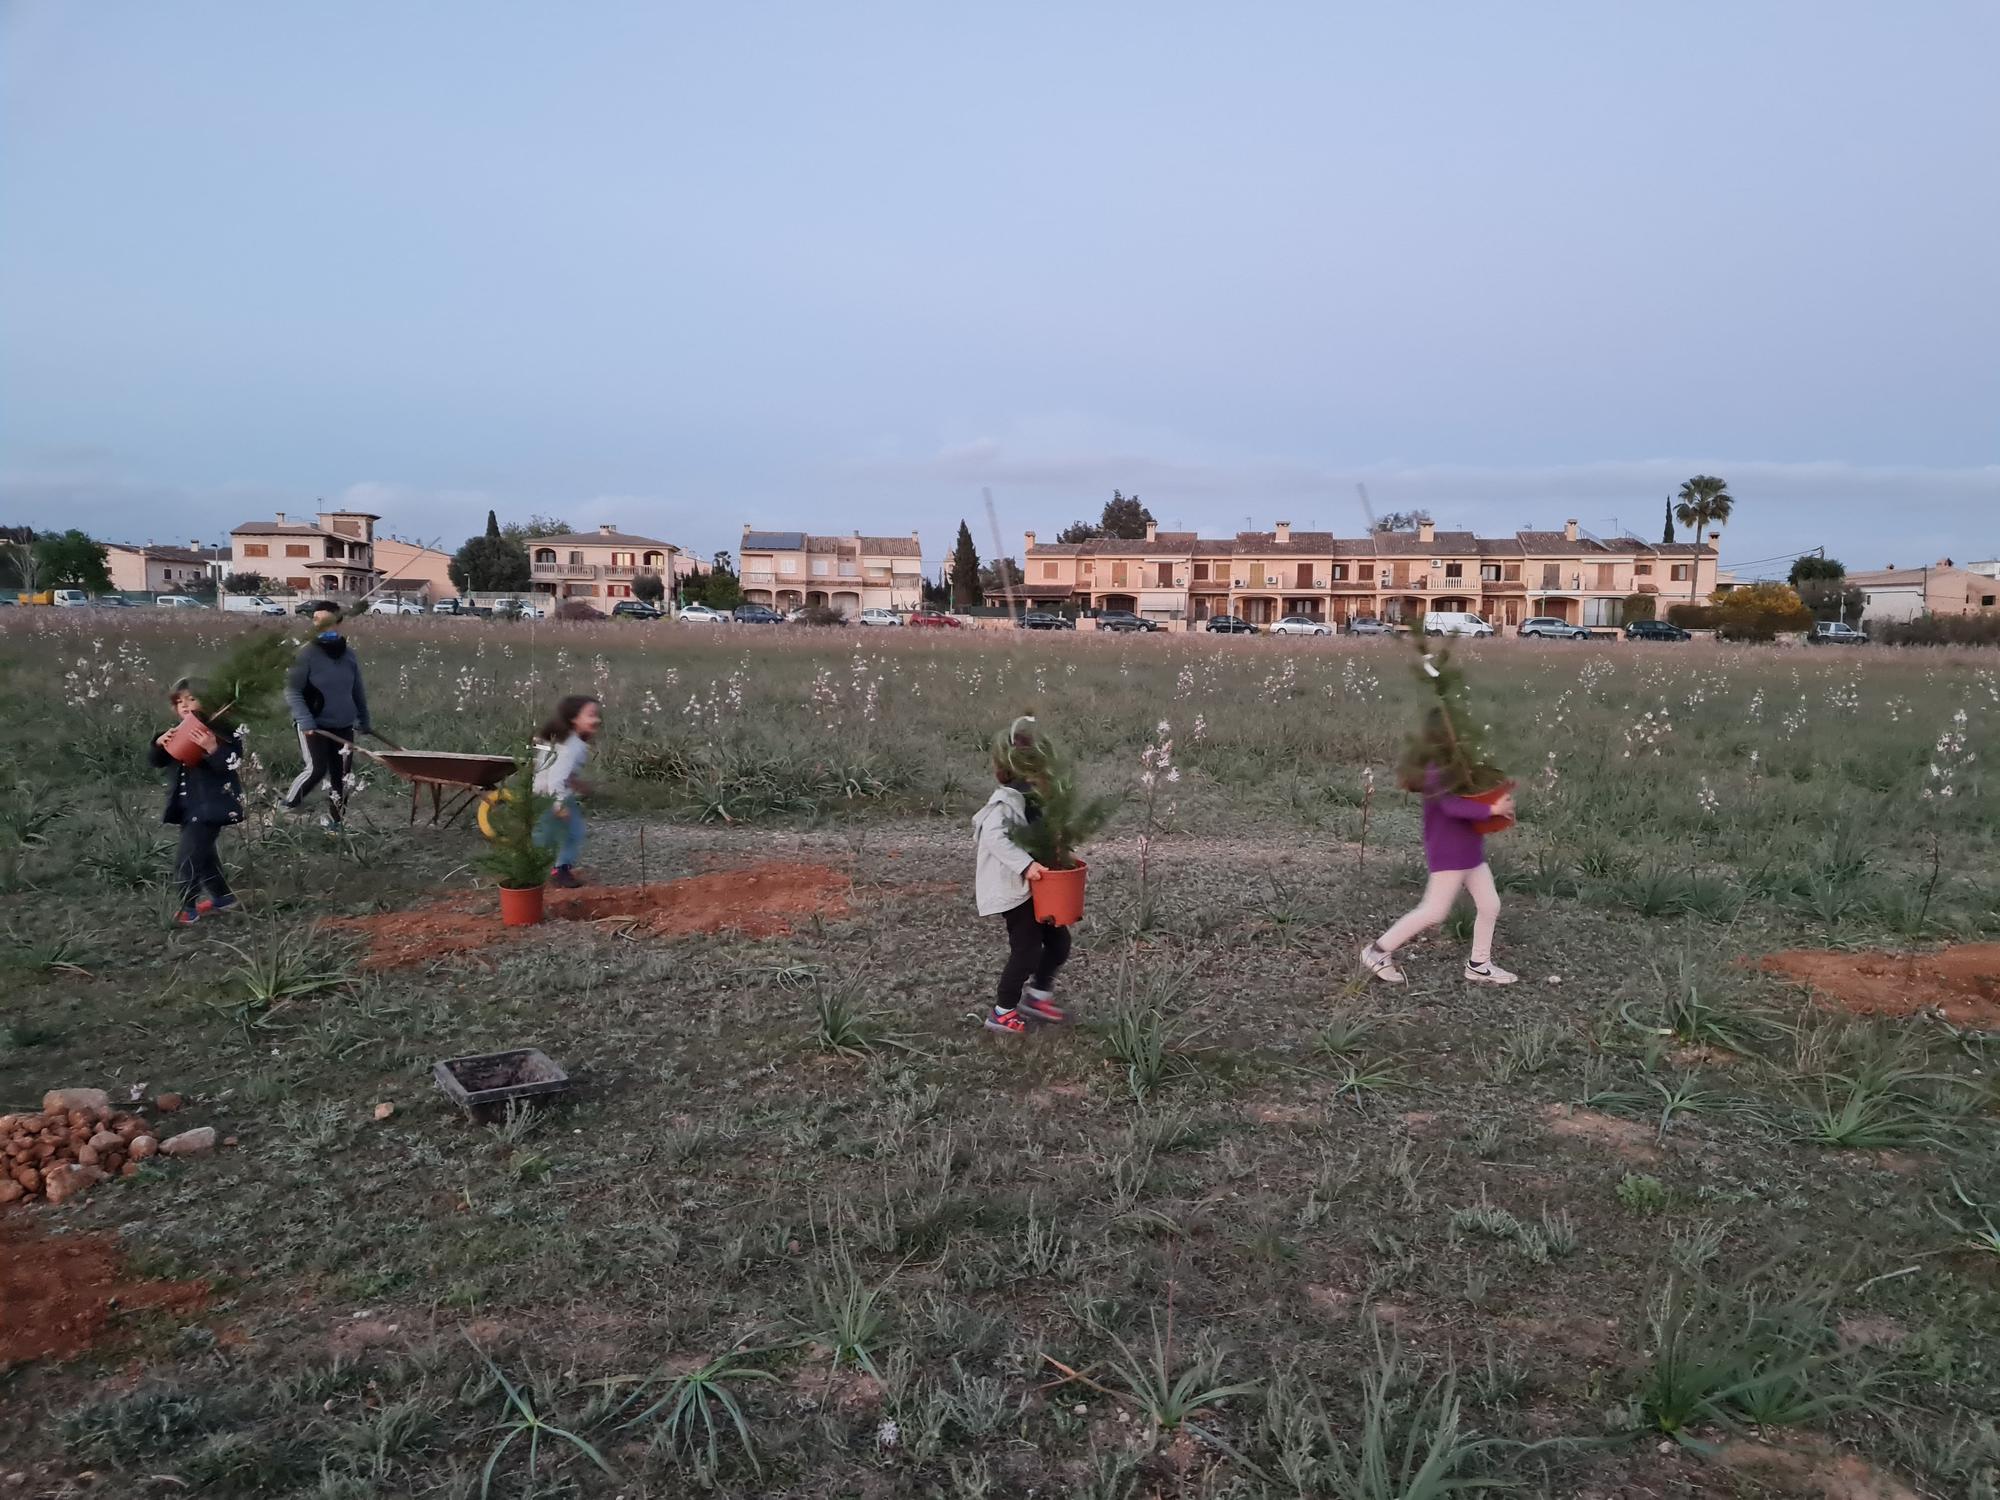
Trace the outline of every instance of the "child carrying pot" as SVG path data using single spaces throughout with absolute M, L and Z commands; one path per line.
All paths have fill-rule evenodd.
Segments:
M 149 746 L 149 762 L 153 767 L 175 771 L 162 821 L 181 830 L 174 869 L 182 897 L 176 923 L 190 926 L 205 916 L 228 912 L 239 907 L 222 869 L 216 845 L 223 828 L 243 821 L 244 804 L 239 769 L 242 759 L 242 734 L 226 722 L 212 723 L 203 711 L 204 684 L 184 677 L 170 688 L 170 704 L 201 754 L 194 764 L 185 764 L 168 752 L 167 743 L 177 730 L 163 731 Z
M 590 746 L 602 726 L 602 706 L 597 698 L 579 695 L 563 698 L 535 741 L 536 769 L 533 781 L 534 793 L 552 799 L 552 805 L 536 827 L 535 842 L 557 853 L 550 883 L 563 888 L 578 888 L 582 883 L 575 874 L 575 864 L 581 853 L 586 831 L 580 798 L 590 790 L 579 774 L 588 759 Z
M 1036 920 L 1030 883 L 1039 881 L 1048 871 L 1010 838 L 1008 830 L 1037 820 L 1039 810 L 1027 770 L 1036 744 L 1035 719 L 1023 715 L 995 739 L 992 756 L 997 787 L 972 821 L 976 836 L 975 898 L 979 916 L 1003 918 L 1009 951 L 1000 976 L 995 1001 L 984 1022 L 986 1028 L 1009 1036 L 1026 1033 L 1028 1019 L 1052 1023 L 1067 1022 L 1068 1015 L 1054 1003 L 1053 984 L 1071 949 L 1069 929 Z
M 1471 893 L 1475 909 L 1473 940 L 1463 976 L 1467 982 L 1496 985 L 1515 984 L 1517 976 L 1491 963 L 1491 948 L 1500 908 L 1496 884 L 1484 854 L 1484 838 L 1476 824 L 1494 817 L 1513 817 L 1516 808 L 1511 792 L 1490 803 L 1453 793 L 1447 768 L 1453 761 L 1450 727 L 1441 710 L 1430 711 L 1421 742 L 1406 759 L 1399 780 L 1405 789 L 1423 794 L 1423 840 L 1429 877 L 1423 900 L 1360 953 L 1361 966 L 1386 983 L 1403 984 L 1407 975 L 1394 961 L 1394 954 L 1413 937 L 1444 922 L 1461 890 Z

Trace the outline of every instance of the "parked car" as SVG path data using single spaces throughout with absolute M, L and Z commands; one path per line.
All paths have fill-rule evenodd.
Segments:
M 862 610 L 859 617 L 859 623 L 863 626 L 894 626 L 899 627 L 903 625 L 903 617 L 892 609 L 877 607 Z
M 1804 637 L 1806 644 L 1866 644 L 1870 638 L 1866 633 L 1840 622 L 1818 621 Z
M 309 598 L 298 603 L 293 609 L 293 614 L 299 616 L 309 616 L 321 610 L 341 611 L 344 607 L 336 601 L 324 598 Z
M 1227 614 L 1209 617 L 1205 627 L 1209 633 L 1258 633 L 1257 627 L 1238 616 Z
M 432 613 L 438 615 L 460 615 L 472 613 L 472 609 L 458 598 L 437 600 L 432 606 Z
M 1156 631 L 1159 627 L 1156 623 L 1129 611 L 1117 610 L 1105 610 L 1096 615 L 1097 630 L 1123 633 Z
M 685 607 L 679 611 L 678 618 L 684 623 L 707 624 L 726 624 L 731 622 L 731 615 L 704 604 L 697 603 Z
M 1060 615 L 1037 611 L 1030 611 L 1023 614 L 1018 621 L 1018 628 L 1033 630 L 1074 630 L 1074 620 Z
M 1307 615 L 1290 615 L 1282 618 L 1271 627 L 1271 635 L 1284 635 L 1328 636 L 1332 633 L 1330 628 L 1322 619 Z
M 1373 616 L 1359 615 L 1349 618 L 1344 628 L 1346 633 L 1352 636 L 1385 636 L 1397 633 L 1399 627 L 1393 623 L 1385 621 Z
M 920 610 L 912 613 L 908 618 L 907 623 L 910 627 L 929 628 L 945 628 L 956 629 L 963 628 L 963 622 L 955 616 L 945 612 L 933 610 Z
M 783 616 L 768 606 L 757 604 L 738 604 L 730 614 L 736 624 L 783 624 Z
M 647 601 L 635 599 L 622 599 L 613 604 L 610 615 L 615 618 L 629 618 L 645 620 L 657 620 L 663 617 L 663 611 Z
M 268 616 L 284 616 L 287 612 L 283 604 L 260 595 L 224 594 L 223 605 L 225 612 L 246 613 Z
M 546 608 L 518 599 L 501 600 L 494 605 L 491 614 L 491 618 L 509 620 L 534 620 L 547 618 Z
M 54 607 L 88 607 L 92 601 L 86 590 L 65 588 L 52 591 L 51 602 Z
M 95 602 L 96 608 L 130 609 L 135 607 L 131 600 L 120 594 L 100 596 Z
M 406 616 L 415 615 L 420 616 L 426 613 L 420 604 L 394 599 L 380 599 L 371 604 L 367 613 L 373 615 Z
M 1493 627 L 1477 613 L 1457 611 L 1430 611 L 1423 616 L 1423 627 L 1426 634 L 1453 636 L 1487 637 L 1494 634 Z
M 1667 621 L 1652 619 L 1628 621 L 1624 628 L 1624 634 L 1628 640 L 1646 640 L 1687 641 L 1692 639 L 1690 632 Z
M 1532 617 L 1522 622 L 1518 630 L 1518 636 L 1525 638 L 1588 640 L 1590 634 L 1588 630 L 1555 617 Z
M 190 596 L 169 594 L 156 596 L 154 603 L 157 608 L 203 608 L 202 602 Z

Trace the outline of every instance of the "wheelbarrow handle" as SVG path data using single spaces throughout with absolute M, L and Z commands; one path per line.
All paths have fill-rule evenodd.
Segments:
M 367 732 L 370 737 L 385 745 L 393 751 L 403 751 L 406 747 L 372 729 Z

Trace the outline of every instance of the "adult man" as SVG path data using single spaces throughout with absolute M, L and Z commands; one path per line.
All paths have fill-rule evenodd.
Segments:
M 307 794 L 324 779 L 329 807 L 322 826 L 336 827 L 342 819 L 346 797 L 345 780 L 355 733 L 373 733 L 358 658 L 340 631 L 341 615 L 337 609 L 323 609 L 314 614 L 315 637 L 301 650 L 288 676 L 285 697 L 297 727 L 306 765 L 287 791 L 283 806 L 297 811 Z

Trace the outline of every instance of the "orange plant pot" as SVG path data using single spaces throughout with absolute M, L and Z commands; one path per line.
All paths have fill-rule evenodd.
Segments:
M 1075 868 L 1066 870 L 1049 870 L 1038 880 L 1030 884 L 1036 920 L 1063 927 L 1075 925 L 1083 916 L 1087 866 L 1080 862 Z
M 199 765 L 217 744 L 214 733 L 191 715 L 185 715 L 168 735 L 164 745 L 166 752 L 181 765 L 189 767 Z
M 510 927 L 537 925 L 543 921 L 544 911 L 545 887 L 538 886 L 531 888 L 499 888 L 500 908 L 503 925 Z
M 1496 787 L 1485 791 L 1467 794 L 1470 799 L 1490 806 L 1511 793 L 1517 784 L 1512 781 L 1507 781 Z M 1489 834 L 1504 831 L 1514 826 L 1517 818 L 1510 816 L 1497 816 L 1476 821 L 1473 826 L 1480 834 Z

